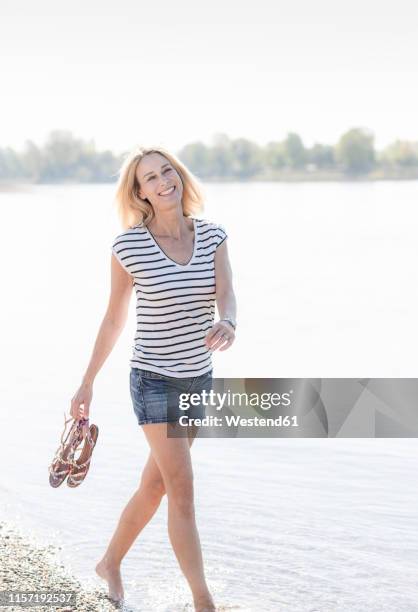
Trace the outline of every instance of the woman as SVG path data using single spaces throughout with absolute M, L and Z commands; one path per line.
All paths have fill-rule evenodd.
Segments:
M 163 495 L 167 493 L 169 537 L 181 569 L 191 589 L 196 612 L 208 612 L 216 609 L 205 579 L 199 536 L 195 521 L 190 447 L 196 434 L 196 427 L 186 426 L 186 435 L 171 436 L 167 433 L 170 427 L 179 427 L 178 393 L 189 392 L 198 393 L 211 388 L 212 376 L 211 353 L 218 349 L 222 351 L 230 347 L 235 339 L 236 302 L 232 285 L 232 273 L 227 251 L 226 232 L 221 225 L 191 216 L 203 209 L 202 191 L 196 179 L 176 157 L 161 147 L 135 150 L 124 162 L 120 174 L 116 197 L 125 231 L 116 238 L 112 246 L 111 269 L 111 291 L 108 307 L 99 331 L 92 356 L 80 388 L 72 399 L 71 414 L 74 418 L 88 417 L 94 378 L 110 353 L 125 325 L 132 288 L 135 287 L 137 325 L 130 365 L 130 389 L 135 413 L 150 447 L 150 454 L 142 473 L 139 487 L 123 511 L 116 530 L 102 559 L 96 567 L 96 573 L 108 582 L 110 598 L 121 601 L 124 595 L 120 572 L 121 561 L 139 534 L 157 510 Z M 202 405 L 189 408 L 188 417 L 204 416 L 204 409 Z M 214 305 L 216 299 L 220 319 L 214 324 Z

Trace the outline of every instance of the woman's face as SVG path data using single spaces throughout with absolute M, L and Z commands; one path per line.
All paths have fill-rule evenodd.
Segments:
M 168 160 L 162 155 L 158 153 L 153 153 L 144 156 L 139 163 L 137 169 L 136 176 L 140 186 L 139 195 L 142 199 L 147 199 L 154 208 L 167 208 L 176 205 L 181 204 L 183 193 L 183 187 L 181 179 L 178 173 Z

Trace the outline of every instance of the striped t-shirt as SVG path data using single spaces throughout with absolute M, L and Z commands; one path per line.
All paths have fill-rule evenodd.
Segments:
M 112 246 L 112 250 L 123 267 L 132 276 L 136 294 L 136 328 L 130 366 L 178 378 L 198 376 L 212 370 L 211 351 L 207 349 L 204 340 L 207 333 L 214 323 L 216 290 L 214 261 L 216 249 L 228 236 L 223 226 L 204 219 L 193 218 L 195 237 L 192 257 L 186 265 L 178 264 L 166 255 L 145 225 L 138 224 L 118 235 Z

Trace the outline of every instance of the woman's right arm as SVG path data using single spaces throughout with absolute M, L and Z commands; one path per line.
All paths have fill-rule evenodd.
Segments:
M 107 309 L 99 329 L 90 361 L 83 377 L 81 386 L 72 398 L 70 414 L 74 419 L 89 418 L 89 409 L 92 397 L 92 390 L 94 379 L 111 352 L 125 325 L 128 313 L 130 299 L 132 292 L 132 277 L 122 266 L 112 252 L 111 259 L 111 290 Z

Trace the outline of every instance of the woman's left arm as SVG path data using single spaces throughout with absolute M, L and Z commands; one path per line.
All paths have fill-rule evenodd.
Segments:
M 206 346 L 213 351 L 221 347 L 219 350 L 225 350 L 230 347 L 235 338 L 235 331 L 232 325 L 227 321 L 221 320 L 225 317 L 229 317 L 236 321 L 236 300 L 232 283 L 232 269 L 229 259 L 226 240 L 224 240 L 216 250 L 215 257 L 216 301 L 220 319 L 209 331 L 205 339 Z

